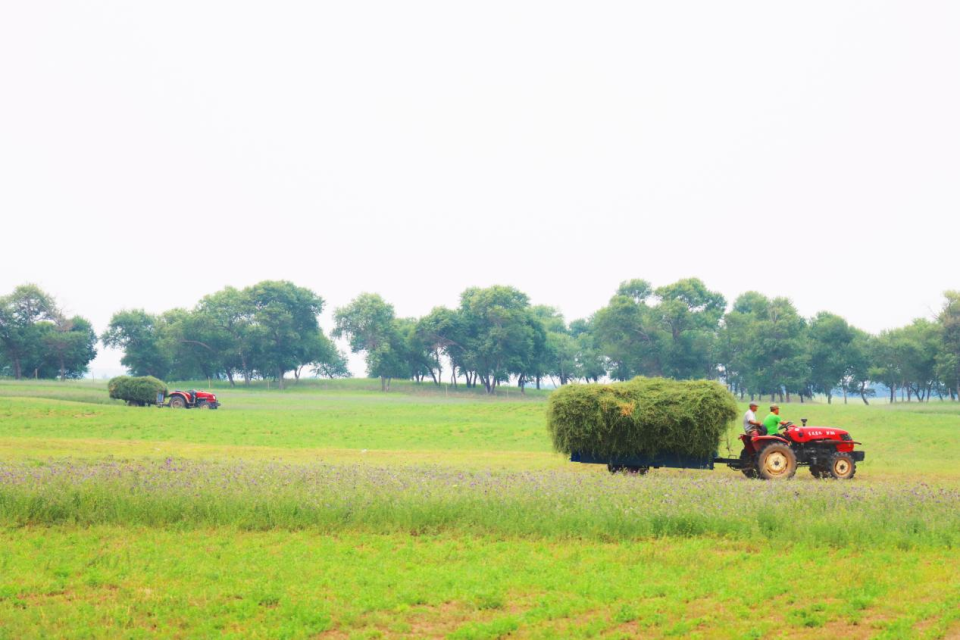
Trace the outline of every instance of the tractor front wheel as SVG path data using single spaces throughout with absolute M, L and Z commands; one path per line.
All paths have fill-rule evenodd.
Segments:
M 170 399 L 169 404 L 169 408 L 185 408 L 186 404 L 185 400 L 180 395 L 175 395 Z
M 792 478 L 796 474 L 797 464 L 796 455 L 788 445 L 781 443 L 773 443 L 766 446 L 759 454 L 757 458 L 757 469 L 760 477 L 767 480 L 784 479 Z
M 837 479 L 850 479 L 854 477 L 856 470 L 856 464 L 851 454 L 844 452 L 837 452 L 832 455 L 828 465 L 824 472 L 823 477 Z
M 210 409 L 210 404 L 205 401 L 199 401 L 196 406 L 196 408 L 201 409 Z

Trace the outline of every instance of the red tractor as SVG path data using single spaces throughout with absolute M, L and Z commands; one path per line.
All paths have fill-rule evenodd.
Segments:
M 864 451 L 854 451 L 854 446 L 861 443 L 854 441 L 847 431 L 830 427 L 806 427 L 807 419 L 802 419 L 803 427 L 798 427 L 789 422 L 781 426 L 779 434 L 760 435 L 756 432 L 740 435 L 744 447 L 739 460 L 730 465 L 741 470 L 744 475 L 750 478 L 775 479 L 784 479 L 793 477 L 799 465 L 808 465 L 813 476 L 817 478 L 851 479 L 856 471 L 856 463 L 864 461 Z
M 185 391 L 175 390 L 168 395 L 164 404 L 171 408 L 217 409 L 220 405 L 215 394 L 201 391 L 193 390 Z

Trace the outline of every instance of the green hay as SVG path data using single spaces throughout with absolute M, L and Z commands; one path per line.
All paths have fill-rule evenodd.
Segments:
M 108 381 L 108 389 L 110 398 L 126 401 L 129 405 L 142 406 L 156 404 L 159 392 L 166 394 L 167 388 L 164 382 L 152 376 L 135 377 L 127 376 L 118 376 Z
M 628 382 L 609 384 L 573 384 L 562 387 L 551 395 L 548 407 L 548 428 L 556 451 L 570 455 L 575 452 L 613 460 L 639 455 L 653 455 L 664 453 L 701 457 L 713 456 L 730 422 L 737 418 L 738 410 L 734 397 L 719 383 L 712 381 L 678 381 L 659 378 L 637 378 Z

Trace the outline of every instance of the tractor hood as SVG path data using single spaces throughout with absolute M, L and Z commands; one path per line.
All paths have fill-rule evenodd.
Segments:
M 852 440 L 847 430 L 832 427 L 810 426 L 804 427 L 790 427 L 786 432 L 792 440 L 796 442 L 805 442 L 817 440 L 830 440 L 847 441 Z

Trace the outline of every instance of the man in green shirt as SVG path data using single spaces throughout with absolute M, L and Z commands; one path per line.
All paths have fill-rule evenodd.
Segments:
M 767 415 L 763 422 L 763 424 L 766 429 L 767 435 L 777 435 L 779 426 L 786 424 L 786 422 L 780 420 L 779 411 L 779 405 L 773 404 L 770 408 L 771 413 Z

